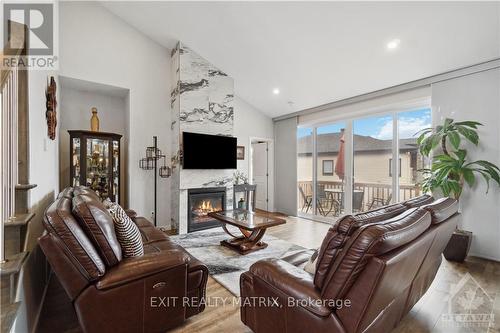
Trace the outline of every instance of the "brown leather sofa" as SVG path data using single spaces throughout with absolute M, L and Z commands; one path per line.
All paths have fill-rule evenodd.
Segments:
M 428 289 L 434 278 L 442 260 L 442 253 L 450 238 L 459 218 L 457 201 L 447 198 L 436 200 L 429 196 L 422 196 L 403 203 L 386 206 L 369 212 L 343 217 L 329 230 L 319 251 L 315 274 L 311 275 L 295 265 L 303 263 L 303 256 L 294 260 L 267 259 L 259 261 L 240 277 L 241 301 L 241 321 L 256 332 L 390 332 Z
M 145 253 L 142 257 L 122 258 L 121 248 L 116 238 L 112 219 L 94 192 L 82 187 L 67 188 L 59 194 L 57 200 L 47 208 L 44 218 L 44 225 L 47 232 L 39 239 L 39 243 L 57 277 L 74 305 L 81 327 L 86 332 L 162 332 L 180 324 L 190 317 L 203 311 L 208 271 L 206 266 L 190 255 L 181 247 L 170 241 L 167 235 L 154 227 L 150 222 L 131 211 L 126 211 L 139 228 L 143 240 Z

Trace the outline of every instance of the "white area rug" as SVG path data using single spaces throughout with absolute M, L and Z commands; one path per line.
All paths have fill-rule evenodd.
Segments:
M 241 273 L 248 270 L 251 265 L 259 260 L 267 258 L 279 258 L 304 250 L 304 248 L 281 239 L 268 235 L 264 236 L 263 241 L 269 244 L 267 248 L 243 255 L 220 245 L 220 241 L 232 238 L 220 228 L 213 228 L 183 235 L 171 236 L 171 240 L 185 248 L 188 252 L 208 266 L 209 273 L 212 277 L 236 296 L 240 296 L 239 280 Z M 236 230 L 233 234 L 239 234 Z

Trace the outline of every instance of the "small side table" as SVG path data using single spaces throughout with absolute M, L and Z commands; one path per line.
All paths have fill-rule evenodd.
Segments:
M 256 189 L 257 185 L 246 184 L 243 184 L 239 185 L 234 185 L 233 188 L 233 209 L 244 209 L 250 211 L 251 211 L 255 210 L 256 198 Z M 245 207 L 238 207 L 238 204 L 236 200 L 237 196 L 236 193 L 244 193 Z M 251 205 L 250 202 L 250 197 L 251 199 Z

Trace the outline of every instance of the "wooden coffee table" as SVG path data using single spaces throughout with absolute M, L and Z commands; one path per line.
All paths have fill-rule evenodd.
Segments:
M 265 233 L 267 228 L 287 223 L 284 219 L 278 218 L 266 213 L 260 213 L 243 210 L 237 209 L 239 210 L 230 210 L 208 213 L 212 218 L 216 219 L 222 223 L 222 227 L 226 233 L 233 237 L 232 239 L 220 241 L 221 245 L 235 250 L 243 255 L 255 251 L 266 248 L 269 245 L 261 240 Z M 227 224 L 238 227 L 242 234 L 242 236 L 233 235 L 227 228 Z

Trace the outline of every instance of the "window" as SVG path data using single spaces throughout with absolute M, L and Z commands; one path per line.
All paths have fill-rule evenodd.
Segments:
M 387 111 L 364 117 L 348 119 L 335 123 L 326 123 L 297 128 L 298 144 L 298 171 L 299 195 L 298 216 L 308 215 L 322 221 L 332 221 L 342 214 L 366 211 L 395 202 L 407 200 L 422 194 L 420 183 L 422 175 L 419 171 L 430 163 L 419 153 L 416 133 L 425 128 L 431 127 L 431 109 L 423 106 L 426 101 L 416 108 Z M 398 169 L 397 174 L 393 170 Z
M 389 177 L 392 177 L 392 158 L 390 158 L 389 161 Z M 401 177 L 401 158 L 399 158 L 399 177 Z
M 389 204 L 393 199 L 393 178 L 389 176 L 390 170 L 387 165 L 387 160 L 393 155 L 393 134 L 394 118 L 392 114 L 388 113 L 372 117 L 367 117 L 353 120 L 353 168 L 354 182 L 352 200 L 352 212 L 360 212 L 370 210 L 380 206 Z
M 298 196 L 298 209 L 300 213 L 309 214 L 313 212 L 313 204 L 312 200 L 313 196 L 313 186 L 312 188 L 313 180 L 313 129 L 309 128 L 298 128 L 297 133 L 297 174 Z
M 398 117 L 399 155 L 400 161 L 399 172 L 399 198 L 401 201 L 410 199 L 414 197 L 419 196 L 422 192 L 420 184 L 422 180 L 422 174 L 418 170 L 428 167 L 430 163 L 429 159 L 421 155 L 416 144 L 416 138 L 415 134 L 423 129 L 432 127 L 431 118 L 431 110 L 427 108 L 422 108 L 404 112 L 399 112 Z
M 334 161 L 332 160 L 323 160 L 322 163 L 322 174 L 325 176 L 333 176 L 334 170 Z

